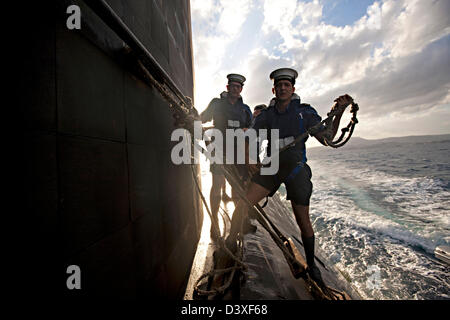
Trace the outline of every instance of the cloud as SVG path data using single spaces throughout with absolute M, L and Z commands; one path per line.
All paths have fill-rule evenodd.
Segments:
M 214 15 L 216 10 L 217 10 L 217 6 L 215 1 L 199 1 L 194 0 L 190 2 L 192 16 L 196 19 L 196 23 L 200 20 L 208 20 L 209 18 L 213 18 Z
M 195 95 L 195 104 L 199 110 L 203 110 L 212 98 L 219 95 L 221 91 L 225 90 L 225 75 L 228 74 L 227 70 L 222 70 L 221 67 L 226 59 L 225 54 L 228 47 L 242 31 L 242 26 L 250 10 L 251 0 L 237 0 L 217 1 L 191 0 L 193 31 L 193 44 L 196 94 Z
M 369 138 L 384 130 L 383 120 L 394 126 L 392 119 L 402 117 L 401 126 L 411 131 L 420 124 L 421 115 L 431 123 L 450 103 L 450 0 L 390 0 L 376 1 L 368 7 L 365 15 L 350 25 L 336 26 L 326 23 L 323 19 L 324 1 L 268 0 L 228 1 L 193 1 L 194 46 L 196 73 L 196 90 L 202 89 L 203 105 L 225 88 L 225 74 L 235 70 L 243 70 L 248 80 L 243 92 L 244 99 L 251 107 L 260 103 L 267 103 L 272 96 L 268 74 L 275 69 L 282 67 L 295 67 L 299 72 L 296 88 L 304 101 L 312 104 L 323 116 L 328 111 L 334 98 L 343 93 L 352 94 L 361 107 L 362 126 L 370 127 L 372 131 L 360 130 Z M 242 52 L 243 59 L 234 65 L 228 61 L 226 65 L 234 70 L 222 68 L 227 58 L 224 54 L 232 43 L 240 40 L 243 26 L 251 13 L 256 10 L 261 11 L 261 27 L 254 30 L 254 46 L 247 52 Z M 437 123 L 433 131 L 448 132 L 450 128 L 443 122 Z M 195 9 L 206 4 L 204 8 Z
M 246 19 L 249 12 L 251 1 L 239 0 L 228 0 L 222 2 L 222 6 L 223 10 L 219 20 L 218 26 L 218 30 L 224 34 L 231 38 L 230 40 L 241 32 L 242 32 L 241 28 Z

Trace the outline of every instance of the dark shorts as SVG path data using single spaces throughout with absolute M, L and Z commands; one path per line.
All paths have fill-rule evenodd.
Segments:
M 269 196 L 273 196 L 283 182 L 287 190 L 287 200 L 292 200 L 297 205 L 309 206 L 313 186 L 311 181 L 312 173 L 310 167 L 305 163 L 302 165 L 298 165 L 292 168 L 281 168 L 276 175 L 262 175 L 259 173 L 252 177 L 252 181 L 271 191 Z

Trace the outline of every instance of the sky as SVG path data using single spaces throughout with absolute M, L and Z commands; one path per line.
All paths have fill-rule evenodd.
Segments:
M 240 73 L 247 78 L 242 93 L 243 101 L 252 108 L 258 104 L 267 104 L 273 96 L 269 74 L 277 68 L 288 67 L 296 69 L 299 73 L 295 87 L 303 102 L 311 104 L 323 117 L 329 111 L 335 98 L 345 93 L 350 94 L 359 105 L 358 123 L 354 136 L 370 139 L 400 136 L 450 133 L 450 0 L 311 0 L 307 1 L 289 0 L 191 0 L 195 87 L 194 104 L 199 111 L 204 110 L 210 101 L 226 89 L 228 73 Z M 341 123 L 347 125 L 348 114 Z

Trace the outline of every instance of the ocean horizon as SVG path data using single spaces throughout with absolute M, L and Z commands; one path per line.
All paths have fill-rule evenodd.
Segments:
M 450 134 L 444 135 L 400 137 L 373 140 L 353 138 L 348 145 L 338 149 L 316 147 L 307 149 L 308 163 L 312 169 L 313 194 L 311 199 L 310 214 L 320 249 L 364 297 L 370 299 L 450 299 L 450 267 L 434 257 L 434 250 L 438 245 L 450 245 Z

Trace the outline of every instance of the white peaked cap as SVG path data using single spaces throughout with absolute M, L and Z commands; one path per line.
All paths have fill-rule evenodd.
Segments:
M 279 80 L 295 80 L 298 76 L 298 74 L 296 70 L 289 68 L 281 68 L 273 71 L 269 76 L 272 81 L 272 78 L 275 82 Z
M 243 76 L 239 74 L 228 74 L 227 77 L 229 82 L 231 82 L 231 81 L 240 83 L 242 86 L 246 80 L 247 79 Z

